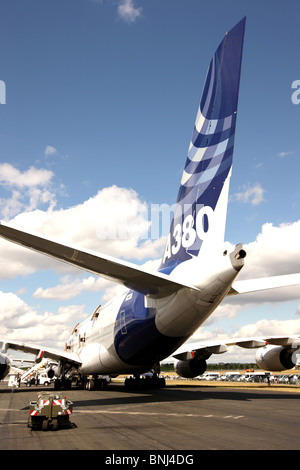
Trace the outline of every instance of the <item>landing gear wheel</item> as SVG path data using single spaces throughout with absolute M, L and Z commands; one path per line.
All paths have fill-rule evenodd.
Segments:
M 54 419 L 52 423 L 52 430 L 55 431 L 58 429 L 58 420 L 56 419 Z
M 48 419 L 44 419 L 42 423 L 42 429 L 43 431 L 47 431 L 48 429 Z
M 85 389 L 89 391 L 91 391 L 95 389 L 95 384 L 94 380 L 90 379 L 88 379 L 85 384 Z
M 125 378 L 125 384 L 124 382 L 125 389 L 129 391 L 134 390 L 139 390 L 156 389 L 165 387 L 165 380 L 164 378 L 160 378 L 155 374 L 152 376 L 147 376 L 142 378 L 138 376 Z
M 165 378 L 159 378 L 159 388 L 163 388 L 167 385 L 166 384 Z

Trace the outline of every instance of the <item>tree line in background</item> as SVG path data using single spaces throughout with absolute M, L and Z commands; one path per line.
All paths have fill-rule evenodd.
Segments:
M 219 364 L 207 364 L 207 370 L 242 370 L 255 369 L 253 370 L 259 369 L 259 368 L 256 363 L 221 363 Z
M 207 364 L 207 371 L 218 370 L 241 370 L 254 369 L 254 370 L 258 369 L 258 367 L 256 363 L 221 363 L 217 364 Z M 161 363 L 160 365 L 162 373 L 163 372 L 174 372 L 174 364 L 172 363 Z

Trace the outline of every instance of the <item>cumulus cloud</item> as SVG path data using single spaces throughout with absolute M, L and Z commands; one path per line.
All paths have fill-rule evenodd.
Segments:
M 276 319 L 270 320 L 264 319 L 258 320 L 258 322 L 242 326 L 234 335 L 235 338 L 256 337 L 260 337 L 269 336 L 270 334 L 275 336 L 296 334 L 293 332 L 299 333 L 299 319 L 280 320 Z
M 100 277 L 89 276 L 85 278 L 75 279 L 69 276 L 64 276 L 59 284 L 53 287 L 44 288 L 40 287 L 33 293 L 33 297 L 42 299 L 61 300 L 68 300 L 77 296 L 84 292 L 97 292 L 105 290 L 106 292 L 106 301 L 110 300 L 116 293 L 115 286 L 119 292 L 124 291 L 124 287 L 115 284 Z M 113 288 L 114 293 L 111 297 L 108 293 Z
M 118 17 L 128 23 L 133 23 L 140 17 L 142 12 L 142 8 L 140 7 L 136 7 L 133 0 L 118 0 L 117 5 L 117 11 Z M 92 2 L 98 4 L 103 4 L 104 0 L 89 0 Z
M 230 201 L 233 201 L 245 203 L 249 203 L 255 206 L 258 205 L 264 201 L 265 201 L 264 196 L 265 191 L 258 182 L 252 186 L 248 185 L 248 186 L 243 188 L 243 190 L 234 194 L 230 196 Z
M 56 199 L 55 195 L 51 190 L 51 183 L 54 176 L 53 172 L 49 170 L 32 167 L 22 172 L 9 163 L 2 163 L 0 166 L 0 187 L 10 192 L 10 196 L 0 198 L 0 216 L 6 220 L 23 211 L 30 211 L 35 209 L 39 206 L 44 204 L 49 205 L 52 209 L 56 204 Z
M 255 278 L 259 277 L 293 273 L 300 272 L 300 247 L 299 243 L 300 235 L 300 220 L 293 223 L 284 223 L 277 226 L 271 223 L 267 223 L 262 226 L 261 232 L 257 235 L 256 240 L 246 245 L 245 248 L 247 255 L 245 259 L 245 266 L 242 271 L 240 278 Z
M 16 187 L 22 189 L 30 187 L 41 186 L 47 185 L 51 180 L 54 175 L 53 175 L 52 171 L 45 169 L 39 169 L 34 167 L 30 167 L 29 169 L 22 172 L 9 163 L 0 163 L 0 185 L 12 187 Z
M 63 347 L 64 343 L 67 339 L 75 320 L 74 319 L 83 321 L 88 315 L 85 313 L 83 305 L 72 305 L 64 307 L 60 307 L 56 313 L 46 311 L 41 313 L 29 305 L 14 293 L 7 293 L 0 291 L 0 337 L 9 340 L 17 340 L 55 347 Z
M 247 254 L 244 266 L 238 276 L 237 280 L 252 279 L 300 273 L 300 247 L 298 242 L 300 235 L 300 220 L 293 223 L 284 223 L 277 226 L 271 223 L 267 223 L 263 225 L 260 232 L 254 241 L 243 246 Z M 258 292 L 227 297 L 222 304 L 239 305 L 241 309 L 246 306 L 255 304 L 260 305 L 267 302 L 276 303 L 281 303 L 289 301 L 297 301 L 300 297 L 300 286 L 296 285 L 260 291 Z M 230 252 L 234 248 L 230 243 L 227 248 Z
M 141 16 L 142 8 L 140 7 L 138 8 L 134 6 L 133 0 L 121 0 L 118 6 L 118 15 L 127 22 L 130 23 L 136 22 L 137 18 Z
M 57 150 L 54 146 L 48 145 L 45 149 L 44 153 L 46 156 L 55 155 L 57 154 Z
M 164 239 L 149 240 L 147 234 L 151 223 L 148 219 L 147 207 L 139 198 L 138 194 L 130 189 L 113 186 L 101 190 L 94 196 L 80 204 L 64 209 L 56 210 L 52 208 L 46 211 L 38 210 L 19 214 L 10 221 L 11 225 L 26 230 L 35 232 L 63 243 L 85 249 L 106 253 L 111 255 L 128 259 L 142 260 L 148 257 L 155 258 L 162 249 Z
M 40 287 L 33 293 L 33 297 L 38 298 L 44 299 L 67 300 L 71 298 L 75 297 L 79 295 L 85 291 L 90 292 L 94 292 L 103 289 L 105 285 L 105 281 L 101 278 L 97 278 L 90 276 L 84 279 L 74 279 L 69 276 L 65 276 L 61 279 L 61 283 L 56 286 L 52 287 L 44 288 Z
M 132 189 L 122 188 L 115 186 L 104 188 L 95 195 L 79 204 L 62 209 L 55 209 L 55 194 L 45 187 L 31 187 L 30 199 L 26 191 L 15 192 L 11 198 L 3 198 L 2 219 L 4 213 L 16 215 L 5 222 L 16 228 L 35 233 L 65 244 L 101 253 L 105 253 L 111 256 L 139 262 L 160 257 L 162 253 L 165 241 L 163 237 L 152 240 L 148 236 L 151 223 L 147 206 Z M 31 274 L 40 269 L 52 269 L 60 274 L 68 272 L 73 274 L 82 272 L 75 268 L 1 239 L 0 240 L 0 278 L 5 279 L 12 279 L 20 274 L 25 275 Z M 41 202 L 44 202 L 45 210 L 38 208 Z
M 293 154 L 295 152 L 291 151 L 287 151 L 289 152 L 281 152 L 276 155 L 280 157 L 282 158 Z
M 33 297 L 42 299 L 61 300 L 68 300 L 77 296 L 85 292 L 97 292 L 104 291 L 102 298 L 102 302 L 108 302 L 119 294 L 127 290 L 123 286 L 111 281 L 109 281 L 101 277 L 92 276 L 88 276 L 84 278 L 75 278 L 67 274 L 60 279 L 60 283 L 53 287 L 44 288 L 40 287 L 33 293 Z M 157 270 L 160 260 L 159 259 L 148 261 L 140 266 L 146 270 L 155 272 Z

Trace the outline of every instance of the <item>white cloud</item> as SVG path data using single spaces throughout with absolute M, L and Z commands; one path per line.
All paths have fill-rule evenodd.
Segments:
M 86 278 L 75 279 L 69 275 L 61 277 L 59 284 L 53 287 L 44 288 L 40 287 L 33 293 L 33 297 L 42 299 L 61 300 L 68 300 L 77 296 L 85 292 L 97 292 L 104 291 L 101 301 L 106 303 L 127 289 L 123 286 L 112 281 L 109 281 L 101 277 L 90 276 L 84 277 Z M 160 259 L 148 261 L 140 266 L 144 269 L 155 272 L 158 267 Z
M 46 156 L 55 155 L 57 154 L 57 149 L 54 147 L 50 145 L 48 145 L 45 149 L 44 153 Z
M 9 219 L 12 216 L 18 213 L 23 209 L 24 205 L 22 201 L 22 196 L 20 191 L 14 190 L 13 190 L 10 198 L 0 198 L 0 209 L 1 217 L 5 220 Z
M 51 185 L 54 175 L 52 171 L 45 169 L 40 169 L 33 167 L 31 167 L 23 172 L 8 163 L 2 163 L 0 166 L 0 186 L 11 192 L 11 197 L 0 197 L 0 216 L 6 220 L 23 211 L 30 211 L 35 209 L 42 204 L 49 205 L 52 209 L 56 204 L 56 198 L 53 192 L 49 189 Z
M 118 0 L 117 3 L 118 4 L 117 11 L 118 16 L 126 22 L 129 23 L 133 23 L 140 17 L 142 12 L 142 8 L 140 7 L 135 7 L 134 2 L 133 0 Z M 89 0 L 93 3 L 98 4 L 103 4 L 104 0 Z
M 141 16 L 142 9 L 141 7 L 137 8 L 134 5 L 133 0 L 121 0 L 118 6 L 118 15 L 127 22 L 131 23 L 135 22 L 137 18 Z
M 18 340 L 48 346 L 63 347 L 64 343 L 67 339 L 70 332 L 76 321 L 83 320 L 88 316 L 84 311 L 84 306 L 80 305 L 73 305 L 65 307 L 60 307 L 56 313 L 46 311 L 42 314 L 27 304 L 15 294 L 0 292 L 0 337 L 6 340 Z
M 230 201 L 235 201 L 245 203 L 250 203 L 255 206 L 260 204 L 261 202 L 265 201 L 264 196 L 265 191 L 258 182 L 252 186 L 248 185 L 248 187 L 244 187 L 242 192 L 238 192 L 230 196 Z
M 45 186 L 50 182 L 54 175 L 50 170 L 42 169 L 38 169 L 34 167 L 30 167 L 27 171 L 22 172 L 9 163 L 0 163 L 0 185 L 12 187 L 16 187 L 21 189 L 38 186 Z
M 300 246 L 299 242 L 300 236 L 300 220 L 289 224 L 283 223 L 278 226 L 268 223 L 263 225 L 261 231 L 254 242 L 245 245 L 245 249 L 247 253 L 245 260 L 245 266 L 242 271 L 240 278 L 252 278 L 300 272 Z
M 33 297 L 38 298 L 44 299 L 67 300 L 75 297 L 79 295 L 83 292 L 95 292 L 103 290 L 111 284 L 110 282 L 102 278 L 98 278 L 93 276 L 89 276 L 83 279 L 74 279 L 69 276 L 65 276 L 61 279 L 61 283 L 54 287 L 45 288 L 40 287 L 34 292 Z
M 56 210 L 52 207 L 46 211 L 37 210 L 20 214 L 11 220 L 11 225 L 39 233 L 45 236 L 69 245 L 106 253 L 112 256 L 142 260 L 148 257 L 155 258 L 162 249 L 163 240 L 148 240 L 147 235 L 150 225 L 148 218 L 147 206 L 141 202 L 136 192 L 130 189 L 113 186 L 99 191 L 96 195 L 80 204 L 64 209 Z
M 299 319 L 280 320 L 276 319 L 270 320 L 264 319 L 258 320 L 258 322 L 242 326 L 234 335 L 235 338 L 256 337 L 262 337 L 272 335 L 276 336 L 281 335 L 288 335 L 299 334 L 299 327 L 300 323 Z
M 290 152 L 281 152 L 276 155 L 280 157 L 282 158 L 293 154 L 295 152 L 291 151 L 288 151 Z
M 163 238 L 155 240 L 147 239 L 147 235 L 150 224 L 147 207 L 133 190 L 114 186 L 101 190 L 94 196 L 80 204 L 65 209 L 55 210 L 55 196 L 50 192 L 41 194 L 37 192 L 31 195 L 41 199 L 44 194 L 47 210 L 36 209 L 24 211 L 24 205 L 20 195 L 16 196 L 16 201 L 11 201 L 12 209 L 5 198 L 3 202 L 3 209 L 19 211 L 23 211 L 6 223 L 16 228 L 35 233 L 65 244 L 128 260 L 133 259 L 144 262 L 147 258 L 155 259 L 161 256 L 165 242 Z M 60 274 L 68 272 L 73 274 L 83 272 L 75 268 L 1 239 L 0 240 L 0 278 L 5 279 L 13 278 L 21 274 L 27 275 L 41 269 L 53 269 Z M 31 203 L 32 207 L 36 206 L 38 201 L 33 199 Z M 27 210 L 31 201 L 27 201 Z

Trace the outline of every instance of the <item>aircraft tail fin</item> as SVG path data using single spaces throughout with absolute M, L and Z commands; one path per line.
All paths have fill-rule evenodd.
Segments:
M 194 257 L 198 257 L 207 245 L 216 249 L 216 245 L 224 242 L 229 185 L 231 171 L 237 112 L 242 55 L 246 18 L 243 18 L 236 26 L 227 33 L 220 44 L 211 61 L 208 71 L 182 177 L 170 231 L 162 261 L 160 271 L 170 273 L 177 265 Z

